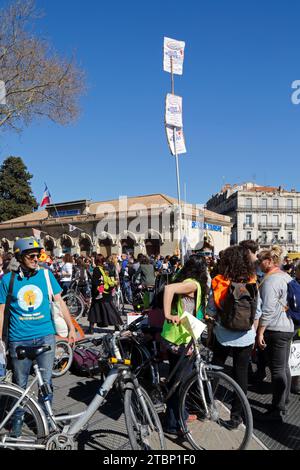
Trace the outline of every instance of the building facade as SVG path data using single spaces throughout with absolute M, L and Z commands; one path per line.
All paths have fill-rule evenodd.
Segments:
M 122 198 L 116 200 L 101 202 L 82 200 L 47 205 L 45 210 L 38 211 L 0 224 L 0 237 L 2 251 L 12 251 L 14 240 L 18 237 L 30 236 L 34 233 L 39 236 L 47 252 L 59 256 L 65 253 L 89 254 L 93 252 L 101 253 L 105 256 L 130 252 L 136 255 L 141 252 L 149 255 L 154 254 L 171 255 L 178 252 L 178 209 L 177 200 L 162 194 L 155 194 L 145 196 Z M 182 208 L 182 233 L 187 249 L 198 249 L 202 247 L 204 234 L 215 248 L 216 253 L 230 244 L 231 224 L 230 218 L 190 204 L 184 204 Z
M 293 189 L 288 191 L 280 187 L 274 187 L 262 186 L 252 183 L 246 183 L 241 185 L 225 185 L 218 194 L 211 197 L 207 202 L 206 207 L 211 210 L 231 217 L 232 225 L 231 244 L 239 243 L 241 240 L 250 239 L 258 241 L 261 247 L 268 247 L 274 244 L 278 244 L 282 246 L 285 252 L 296 252 L 300 251 L 300 193 Z

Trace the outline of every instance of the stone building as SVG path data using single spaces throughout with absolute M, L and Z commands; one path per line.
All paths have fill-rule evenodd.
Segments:
M 59 256 L 66 252 L 82 254 L 89 254 L 93 252 L 101 253 L 107 256 L 114 253 L 132 252 L 136 255 L 141 252 L 149 255 L 154 254 L 171 255 L 178 250 L 178 207 L 176 199 L 162 194 L 148 195 L 128 198 L 122 197 L 113 201 L 95 202 L 88 200 L 81 200 L 47 205 L 45 210 L 37 211 L 0 224 L 0 237 L 2 250 L 11 251 L 15 237 L 32 236 L 33 230 L 41 232 L 40 237 L 47 252 Z M 182 229 L 185 241 L 190 249 L 198 249 L 202 246 L 204 234 L 214 246 L 216 253 L 229 245 L 231 228 L 230 218 L 187 203 L 182 208 Z
M 261 247 L 268 247 L 273 244 L 280 244 L 283 248 L 285 252 L 300 252 L 300 193 L 293 189 L 288 191 L 281 187 L 260 186 L 251 182 L 240 185 L 232 185 L 228 184 L 223 187 L 220 192 L 210 198 L 207 202 L 206 206 L 208 209 L 231 217 L 233 225 L 232 230 L 231 243 L 238 243 L 242 240 L 247 239 L 252 239 L 258 241 Z

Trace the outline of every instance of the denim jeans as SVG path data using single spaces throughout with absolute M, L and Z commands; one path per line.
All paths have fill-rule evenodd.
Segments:
M 291 385 L 291 377 L 289 365 L 289 358 L 291 341 L 294 333 L 292 332 L 285 332 L 265 330 L 264 335 L 267 346 L 265 351 L 266 351 L 271 372 L 272 390 L 272 408 L 282 411 L 285 411 L 288 403 Z
M 54 335 L 48 335 L 36 339 L 12 342 L 9 343 L 9 350 L 12 361 L 13 371 L 13 382 L 24 389 L 26 389 L 32 365 L 32 360 L 26 358 L 23 360 L 17 359 L 16 346 L 36 346 L 49 345 L 51 346 L 51 350 L 39 355 L 36 359 L 40 369 L 43 379 L 50 387 L 52 391 L 52 372 L 55 354 L 56 341 Z M 49 400 L 51 403 L 53 396 L 53 392 L 49 396 Z M 39 398 L 40 403 L 43 405 L 43 401 Z
M 126 295 L 127 299 L 129 303 L 132 303 L 133 299 L 131 285 L 130 281 L 125 280 L 123 281 L 123 285 Z
M 62 295 L 65 295 L 67 292 L 71 284 L 71 281 L 61 281 L 60 284 L 63 290 L 62 293 Z

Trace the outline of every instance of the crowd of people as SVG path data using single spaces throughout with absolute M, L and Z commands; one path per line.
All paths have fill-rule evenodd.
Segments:
M 136 285 L 143 289 L 144 297 L 144 308 L 148 307 L 149 317 L 157 317 L 155 321 L 161 328 L 160 340 L 168 356 L 170 371 L 175 367 L 187 344 L 190 336 L 181 323 L 182 312 L 189 312 L 208 324 L 208 344 L 213 354 L 212 363 L 224 366 L 228 356 L 232 356 L 232 373 L 235 380 L 247 395 L 249 381 L 260 383 L 266 378 L 266 367 L 270 368 L 272 387 L 272 404 L 262 418 L 272 420 L 283 421 L 287 415 L 291 382 L 289 363 L 290 346 L 294 333 L 297 329 L 298 309 L 297 287 L 300 283 L 300 260 L 291 261 L 288 257 L 282 258 L 282 250 L 278 245 L 261 251 L 256 241 L 248 240 L 227 248 L 216 257 L 209 245 L 203 246 L 202 250 L 191 254 L 182 266 L 178 256 L 149 256 L 140 253 L 135 260 L 133 254 L 112 255 L 106 258 L 102 255 L 82 256 L 66 254 L 61 257 L 52 257 L 45 253 L 39 241 L 30 237 L 16 240 L 13 253 L 0 255 L 0 332 L 2 340 L 7 342 L 13 364 L 14 381 L 22 387 L 26 387 L 31 365 L 30 360 L 18 361 L 15 348 L 19 345 L 38 346 L 46 342 L 54 344 L 55 336 L 48 299 L 49 293 L 42 267 L 49 270 L 54 299 L 59 302 L 69 329 L 69 341 L 75 341 L 75 330 L 63 297 L 75 279 L 85 298 L 91 298 L 88 314 L 89 328 L 88 333 L 93 334 L 96 323 L 100 327 L 113 326 L 117 327 L 123 323 L 121 313 L 116 307 L 114 299 L 117 289 L 121 289 L 127 303 L 134 304 Z M 166 431 L 179 435 L 178 398 L 175 393 L 167 404 Z M 41 354 L 38 359 L 43 370 L 44 379 L 52 391 L 51 374 L 53 359 L 53 351 Z M 229 426 L 235 429 L 242 423 L 241 409 L 233 404 Z M 18 437 L 22 424 L 22 413 L 16 414 L 12 434 Z M 256 362 L 256 373 L 251 367 Z M 165 279 L 160 285 L 158 279 Z M 186 416 L 191 421 L 194 416 Z

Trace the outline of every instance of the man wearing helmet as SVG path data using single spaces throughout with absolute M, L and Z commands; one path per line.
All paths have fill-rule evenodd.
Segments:
M 14 253 L 19 264 L 18 270 L 14 274 L 12 293 L 9 310 L 9 324 L 7 332 L 3 331 L 4 310 L 10 283 L 13 273 L 9 272 L 3 276 L 0 286 L 0 337 L 3 339 L 7 337 L 10 355 L 12 360 L 13 372 L 13 382 L 25 389 L 31 369 L 32 361 L 27 358 L 23 360 L 18 360 L 16 352 L 17 346 L 39 346 L 47 344 L 51 346 L 51 350 L 40 354 L 37 359 L 44 381 L 52 388 L 52 371 L 55 352 L 55 331 L 52 319 L 45 270 L 39 267 L 39 259 L 42 247 L 39 241 L 33 237 L 18 239 L 14 245 Z M 76 338 L 75 328 L 72 323 L 71 317 L 66 305 L 61 297 L 61 288 L 52 273 L 49 274 L 54 300 L 60 303 L 62 312 L 69 329 L 69 340 L 74 342 Z M 17 438 L 20 434 L 23 422 L 23 411 L 19 409 L 14 413 L 11 435 Z M 49 393 L 50 401 L 53 393 Z

